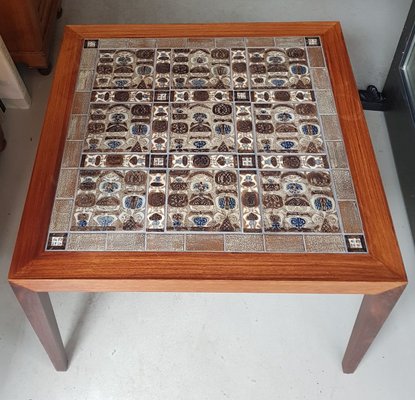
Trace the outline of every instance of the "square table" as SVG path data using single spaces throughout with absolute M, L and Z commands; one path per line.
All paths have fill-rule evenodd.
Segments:
M 167 291 L 212 292 L 359 293 L 365 294 L 343 361 L 343 372 L 353 373 L 403 291 L 407 281 L 339 22 L 309 22 L 305 23 L 251 23 L 180 25 L 126 25 L 66 26 L 33 173 L 8 279 L 30 322 L 57 370 L 67 370 L 67 359 L 51 305 L 48 291 Z

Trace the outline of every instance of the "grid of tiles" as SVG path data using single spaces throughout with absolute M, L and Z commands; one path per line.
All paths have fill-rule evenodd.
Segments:
M 47 250 L 94 251 L 216 251 L 255 252 L 366 252 L 365 240 L 320 39 L 316 37 L 268 38 L 243 38 L 101 39 L 85 41 L 46 247 Z

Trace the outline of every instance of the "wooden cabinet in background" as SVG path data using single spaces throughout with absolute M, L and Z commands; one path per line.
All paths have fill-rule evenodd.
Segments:
M 0 0 L 0 33 L 15 63 L 23 63 L 30 67 L 47 70 L 50 64 L 49 58 L 51 43 L 55 29 L 55 24 L 57 16 L 61 9 L 61 0 Z

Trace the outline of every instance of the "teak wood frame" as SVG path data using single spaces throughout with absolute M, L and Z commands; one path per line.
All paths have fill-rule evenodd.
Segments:
M 374 313 L 388 315 L 407 282 L 406 276 L 361 105 L 339 22 L 301 22 L 297 23 L 255 23 L 152 25 L 104 25 L 66 26 L 41 137 L 9 275 L 9 280 L 26 312 L 22 293 L 60 291 L 145 291 L 324 293 L 360 293 L 369 295 L 364 300 L 348 350 L 344 368 L 348 373 L 354 370 L 364 353 L 356 357 L 352 338 L 360 338 L 367 317 Z M 334 95 L 366 236 L 368 254 L 312 254 L 202 253 L 108 252 L 48 252 L 44 250 L 75 86 L 84 39 L 138 37 L 240 37 L 290 36 L 321 36 Z M 382 324 L 376 319 L 369 336 L 376 334 Z M 390 301 L 375 301 L 383 292 L 395 294 L 386 298 Z M 367 307 L 368 299 L 370 304 L 375 303 L 376 307 Z M 45 317 L 43 323 L 49 324 L 50 320 Z

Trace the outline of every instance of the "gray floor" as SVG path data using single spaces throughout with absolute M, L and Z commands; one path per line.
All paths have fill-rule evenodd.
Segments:
M 8 110 L 4 126 L 9 146 L 0 156 L 0 326 L 0 400 L 59 400 L 180 399 L 324 399 L 409 400 L 415 397 L 415 352 L 414 273 L 415 254 L 397 178 L 383 114 L 372 112 L 366 114 L 394 223 L 410 281 L 406 292 L 354 376 L 342 374 L 340 363 L 362 296 L 215 294 L 53 294 L 52 298 L 63 337 L 71 358 L 70 370 L 65 373 L 56 373 L 24 317 L 7 284 L 7 274 L 37 145 L 51 80 L 32 71 L 23 70 L 23 75 L 33 99 L 33 107 L 28 111 Z M 60 21 L 59 36 L 64 23 L 146 22 L 184 22 L 238 20 L 307 20 L 304 11 L 294 13 L 280 2 L 212 1 L 207 9 L 197 1 L 152 2 L 144 7 L 140 2 L 124 1 L 133 7 L 133 12 L 110 8 L 111 1 L 66 1 L 64 18 Z M 383 81 L 410 2 L 402 0 L 400 8 L 387 1 L 315 2 L 321 6 L 311 11 L 311 19 L 341 19 L 358 81 L 363 84 Z M 381 22 L 391 21 L 387 32 L 379 31 L 382 41 L 374 40 L 373 32 L 364 26 L 368 13 L 360 3 L 372 6 Z M 307 2 L 292 1 L 290 6 L 300 11 Z M 375 52 L 378 44 L 376 64 L 362 49 Z M 366 73 L 368 64 L 373 75 Z M 172 4 L 181 4 L 181 8 L 174 8 Z M 369 63 L 365 66 L 359 55 Z

